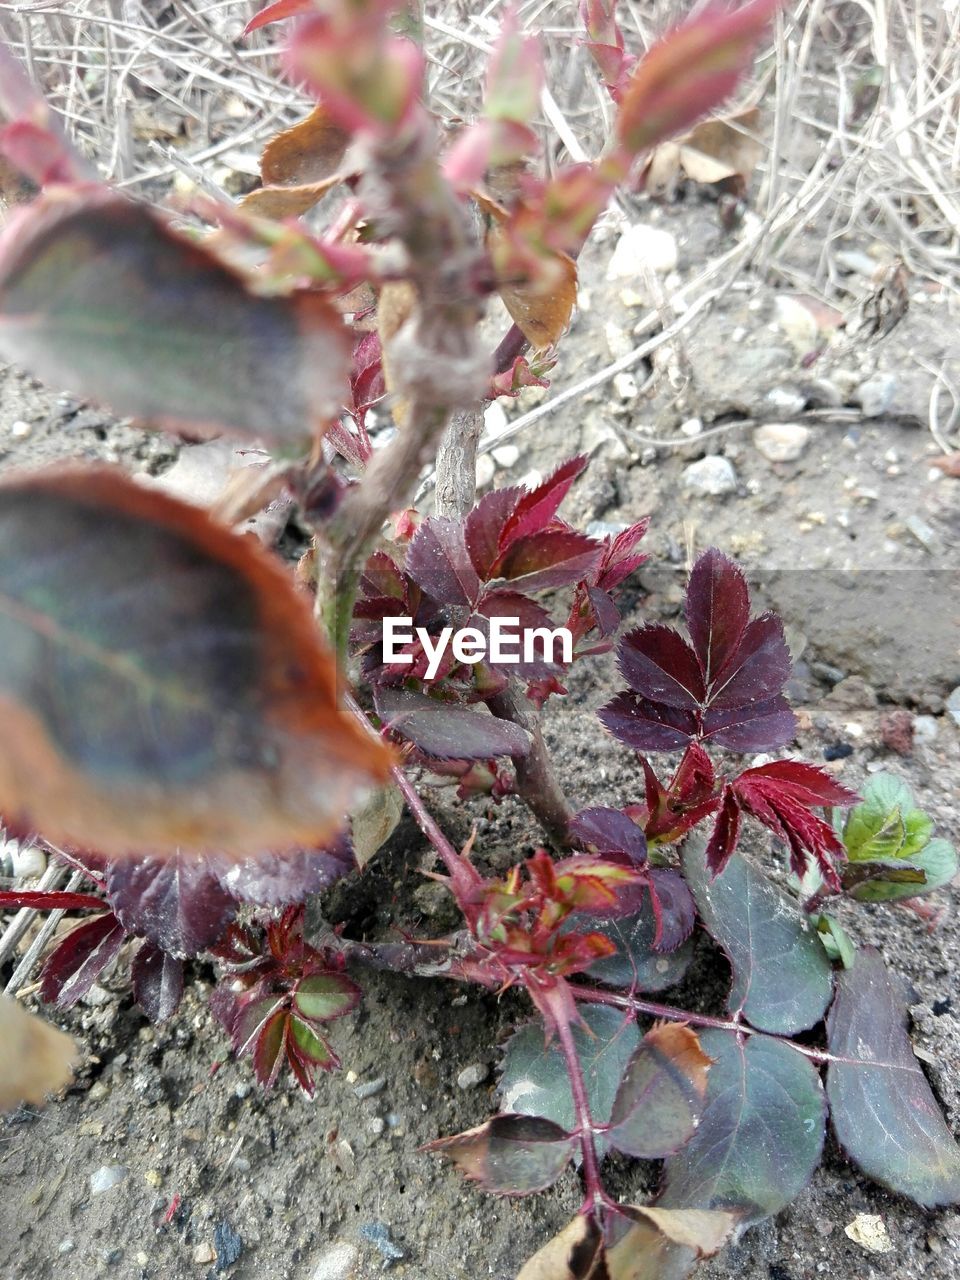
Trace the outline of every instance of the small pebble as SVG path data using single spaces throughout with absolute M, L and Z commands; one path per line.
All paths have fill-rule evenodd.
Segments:
M 639 389 L 634 375 L 628 371 L 622 371 L 614 376 L 613 383 L 614 389 L 619 399 L 625 402 L 631 401 L 637 397 Z
M 956 686 L 951 692 L 946 701 L 946 710 L 953 720 L 956 725 L 960 728 L 960 686 Z
M 490 484 L 494 479 L 496 467 L 493 459 L 490 454 L 484 453 L 478 456 L 476 462 L 476 484 L 478 488 L 484 488 Z
M 691 418 L 680 425 L 680 433 L 684 435 L 692 438 L 700 435 L 703 429 L 702 419 L 697 418 Z
M 405 1252 L 392 1240 L 389 1227 L 385 1222 L 375 1221 L 371 1223 L 361 1225 L 358 1233 L 361 1238 L 373 1244 L 388 1263 L 402 1260 L 405 1256 Z
M 911 514 L 906 519 L 904 523 L 907 530 L 925 550 L 932 551 L 936 548 L 937 536 L 931 526 L 915 514 Z
M 678 248 L 676 238 L 668 231 L 645 224 L 639 223 L 628 227 L 622 233 L 608 262 L 606 274 L 609 281 L 621 279 L 635 279 L 645 270 L 665 275 L 674 270 L 678 263 Z
M 788 420 L 805 409 L 807 402 L 807 396 L 795 387 L 789 386 L 773 387 L 765 396 L 765 404 L 775 418 Z
M 490 1068 L 486 1064 L 479 1063 L 469 1065 L 459 1072 L 457 1079 L 457 1086 L 462 1090 L 467 1090 L 481 1085 L 487 1077 Z
M 735 470 L 729 460 L 719 455 L 709 455 L 687 466 L 684 470 L 682 476 L 684 488 L 710 496 L 722 496 L 735 492 L 737 487 L 737 478 Z
M 381 1076 L 374 1079 L 355 1086 L 353 1092 L 358 1099 L 363 1100 L 374 1097 L 383 1091 L 387 1082 L 386 1077 Z
M 378 1138 L 382 1136 L 386 1128 L 386 1121 L 381 1117 L 374 1117 L 367 1123 L 367 1132 L 374 1138 Z
M 351 1244 L 345 1242 L 334 1245 L 321 1256 L 309 1280 L 351 1280 L 359 1258 L 358 1250 Z
M 31 424 L 23 420 L 17 420 L 12 423 L 9 429 L 10 434 L 13 438 L 20 439 L 24 439 L 28 437 L 32 434 L 33 428 Z
M 58 1253 L 65 1255 L 70 1253 L 76 1248 L 73 1238 L 66 1238 L 58 1245 Z
M 200 1266 L 208 1265 L 216 1261 L 217 1256 L 216 1251 L 212 1245 L 208 1242 L 204 1242 L 195 1247 L 192 1255 L 194 1264 Z
M 494 399 L 484 410 L 484 434 L 489 437 L 496 437 L 507 427 L 507 415 L 502 405 Z
M 844 1229 L 844 1233 L 853 1241 L 867 1251 L 874 1253 L 887 1253 L 892 1251 L 894 1247 L 882 1218 L 878 1215 L 859 1214 Z
M 788 462 L 798 460 L 808 445 L 811 434 L 810 429 L 800 424 L 788 423 L 770 423 L 760 426 L 754 433 L 754 443 L 759 452 L 771 462 Z
M 904 708 L 896 708 L 880 716 L 880 738 L 888 750 L 902 756 L 908 756 L 912 753 L 914 740 L 914 718 L 910 711 Z
M 90 1176 L 90 1193 L 95 1196 L 103 1193 L 118 1185 L 126 1179 L 128 1172 L 126 1167 L 119 1165 L 103 1165 L 95 1173 Z
M 854 399 L 860 406 L 864 416 L 868 418 L 880 417 L 890 409 L 897 386 L 897 378 L 891 374 L 877 374 L 860 384 L 854 394 Z
M 914 741 L 924 745 L 929 744 L 936 740 L 939 729 L 938 720 L 933 716 L 924 714 L 915 716 L 913 725 L 914 733 Z
M 498 466 L 509 469 L 516 465 L 519 460 L 520 452 L 518 446 L 507 444 L 492 450 L 492 456 Z
M 853 748 L 850 744 L 842 742 L 836 742 L 825 746 L 822 753 L 825 761 L 829 762 L 844 759 L 853 754 Z

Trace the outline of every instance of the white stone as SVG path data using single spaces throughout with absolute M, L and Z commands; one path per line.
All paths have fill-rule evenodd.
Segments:
M 12 423 L 9 429 L 11 436 L 18 439 L 23 439 L 29 437 L 32 433 L 33 428 L 31 424 L 22 420 L 17 420 Z
M 761 426 L 754 433 L 754 443 L 759 452 L 771 462 L 789 462 L 797 460 L 807 447 L 811 434 L 810 429 L 800 424 L 792 423 L 769 423 Z
M 645 224 L 635 224 L 625 229 L 621 235 L 607 266 L 607 279 L 611 281 L 639 277 L 645 269 L 665 276 L 678 266 L 678 250 L 676 238 L 668 231 Z
M 487 1077 L 489 1070 L 487 1064 L 478 1063 L 469 1065 L 459 1072 L 457 1079 L 457 1085 L 462 1090 L 467 1090 L 479 1086 Z
M 794 415 L 801 413 L 806 406 L 807 401 L 806 396 L 794 387 L 789 386 L 773 387 L 765 396 L 765 401 L 774 417 L 788 420 Z
M 604 327 L 604 334 L 609 351 L 614 360 L 622 359 L 634 349 L 634 345 L 631 336 L 620 326 L 613 321 L 607 321 Z
M 502 433 L 507 425 L 507 417 L 504 409 L 497 400 L 493 400 L 484 411 L 484 432 L 489 437 L 495 437 Z
M 778 295 L 775 299 L 775 319 L 777 325 L 799 354 L 806 354 L 818 345 L 819 331 L 817 321 L 810 309 L 797 299 L 788 295 Z
M 687 466 L 683 473 L 683 488 L 711 496 L 721 496 L 737 491 L 737 478 L 733 466 L 727 459 L 719 455 L 710 455 Z
M 889 410 L 892 404 L 897 385 L 896 377 L 891 374 L 877 374 L 860 384 L 853 397 L 861 408 L 863 415 L 868 418 L 880 417 Z
M 351 1280 L 359 1258 L 359 1251 L 351 1244 L 344 1242 L 333 1245 L 320 1259 L 311 1276 L 311 1280 Z
M 697 418 L 692 418 L 682 423 L 679 429 L 682 434 L 689 437 L 696 437 L 702 432 L 703 426 L 701 419 Z
M 628 371 L 622 371 L 614 376 L 613 383 L 616 394 L 623 401 L 628 402 L 636 398 L 638 394 L 638 386 L 634 375 Z
M 493 459 L 489 454 L 485 453 L 478 456 L 476 463 L 476 484 L 478 488 L 484 488 L 489 485 L 493 481 L 495 473 L 495 464 Z
M 103 1193 L 118 1185 L 126 1179 L 128 1172 L 126 1167 L 119 1165 L 103 1165 L 95 1173 L 90 1176 L 90 1193 L 95 1196 Z
M 951 692 L 946 701 L 946 709 L 956 725 L 960 728 L 960 685 Z
M 492 450 L 492 455 L 497 465 L 506 468 L 513 467 L 519 461 L 520 453 L 518 446 L 508 444 L 499 447 Z

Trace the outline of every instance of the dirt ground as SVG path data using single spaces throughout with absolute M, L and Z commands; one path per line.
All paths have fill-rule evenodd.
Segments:
M 908 314 L 886 338 L 840 340 L 812 362 L 795 309 L 777 300 L 798 292 L 774 272 L 746 268 L 700 323 L 623 377 L 569 402 L 499 449 L 480 473 L 487 484 L 531 481 L 577 450 L 590 452 L 593 464 L 564 509 L 575 525 L 613 526 L 649 514 L 651 562 L 625 589 L 626 622 L 677 615 L 689 553 L 714 544 L 736 555 L 750 572 L 759 601 L 782 611 L 797 666 L 790 689 L 802 726 L 796 750 L 855 787 L 881 767 L 903 775 L 946 838 L 960 838 L 960 729 L 945 700 L 960 683 L 960 482 L 931 467 L 940 450 L 926 424 L 937 373 L 960 385 L 960 333 L 946 293 L 922 278 L 911 280 Z M 512 1280 L 523 1260 L 569 1219 L 581 1200 L 573 1170 L 550 1193 L 520 1201 L 495 1200 L 467 1187 L 453 1170 L 417 1152 L 422 1142 L 478 1124 L 494 1110 L 499 1047 L 527 1012 L 520 1000 L 365 972 L 363 1009 L 333 1035 L 345 1070 L 323 1081 L 311 1103 L 287 1079 L 263 1096 L 247 1062 L 235 1063 L 207 1006 L 213 968 L 197 963 L 181 1010 L 169 1025 L 152 1028 L 132 1001 L 120 971 L 57 1022 L 79 1036 L 86 1057 L 77 1082 L 59 1102 L 0 1120 L 0 1275 L 6 1280 L 191 1279 L 368 1280 L 385 1273 L 408 1280 Z M 874 1280 L 951 1280 L 960 1273 L 960 1212 L 924 1212 L 859 1176 L 829 1140 L 824 1165 L 801 1198 L 699 1271 L 705 1280 Z M 938 895 L 946 914 L 934 931 L 906 911 L 850 904 L 840 916 L 856 941 L 874 944 L 911 985 L 914 1040 L 954 1132 L 960 1132 L 960 885 Z M 40 386 L 18 371 L 0 368 L 0 471 L 69 457 L 112 461 L 155 476 L 172 466 L 181 445 Z M 594 712 L 619 684 L 610 655 L 581 663 L 547 711 L 546 736 L 574 805 L 635 802 L 643 787 L 634 756 L 600 730 Z M 358 881 L 334 889 L 319 907 L 353 936 L 383 936 L 398 926 L 439 933 L 454 922 L 422 872 L 431 858 L 413 824 L 406 820 Z M 641 340 L 632 331 L 651 300 L 633 279 L 607 280 L 606 265 L 618 228 L 613 224 L 581 260 L 581 305 L 548 395 L 576 382 Z M 679 263 L 660 283 L 667 298 L 727 247 L 714 196 L 690 190 L 676 204 L 639 204 L 631 216 L 674 235 Z M 444 791 L 424 793 L 450 835 L 464 839 L 476 821 L 479 849 L 491 865 L 505 866 L 533 851 L 539 836 L 526 811 L 512 801 L 454 807 Z M 722 1003 L 726 964 L 702 936 L 694 966 L 670 1000 Z M 889 265 L 883 248 L 854 231 L 836 246 L 861 257 L 839 297 L 851 311 L 876 288 L 864 264 Z M 798 457 L 774 462 L 758 447 L 757 427 L 786 423 L 809 429 Z M 611 1158 L 609 1186 L 631 1200 L 656 1190 L 656 1168 Z M 895 706 L 916 716 L 914 749 L 902 757 L 883 746 L 879 721 Z M 843 1232 L 859 1213 L 881 1214 L 893 1248 L 869 1254 Z M 707 456 L 725 460 L 726 493 L 712 496 L 693 486 L 686 468 Z M 483 1082 L 463 1088 L 457 1076 L 476 1064 Z M 810 226 L 811 263 L 823 244 Z M 766 841 L 753 837 L 753 852 L 769 857 Z

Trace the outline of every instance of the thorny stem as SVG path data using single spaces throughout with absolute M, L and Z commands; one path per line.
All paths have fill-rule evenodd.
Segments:
M 583 1174 L 586 1191 L 586 1202 L 584 1208 L 588 1212 L 596 1208 L 598 1202 L 605 1202 L 607 1198 L 603 1190 L 599 1169 L 599 1163 L 596 1150 L 594 1130 L 587 1091 L 570 1023 L 561 1008 L 558 1012 L 557 1023 L 558 1038 L 564 1055 L 573 1098 L 579 1139 L 583 1157 Z
M 530 809 L 554 844 L 561 848 L 568 847 L 570 840 L 568 830 L 572 810 L 561 788 L 543 736 L 538 713 L 525 697 L 514 677 L 507 688 L 489 700 L 491 711 L 502 719 L 509 720 L 525 729 L 532 736 L 529 754 L 514 760 L 518 793 Z

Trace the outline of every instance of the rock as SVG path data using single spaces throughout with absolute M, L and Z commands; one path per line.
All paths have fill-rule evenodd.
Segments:
M 910 514 L 904 521 L 905 528 L 924 549 L 931 553 L 936 549 L 938 540 L 937 535 L 933 528 L 921 518 L 915 514 Z
M 621 401 L 628 402 L 634 400 L 638 394 L 638 386 L 634 375 L 628 371 L 622 371 L 614 376 L 613 381 L 614 390 Z
M 110 1190 L 125 1180 L 128 1175 L 128 1169 L 120 1165 L 103 1165 L 95 1173 L 90 1176 L 90 1193 L 95 1196 Z
M 887 1253 L 892 1251 L 894 1247 L 882 1218 L 878 1215 L 859 1214 L 844 1229 L 845 1235 L 868 1252 L 877 1253 Z
M 358 1249 L 350 1243 L 344 1242 L 334 1245 L 322 1255 L 311 1275 L 310 1280 L 352 1280 L 359 1257 Z
M 628 355 L 634 348 L 634 343 L 630 334 L 620 326 L 613 321 L 607 321 L 604 327 L 604 334 L 610 354 L 614 360 L 619 360 Z
M 12 437 L 16 439 L 26 439 L 32 434 L 33 428 L 31 424 L 23 420 L 17 420 L 10 425 L 9 432 Z
M 870 418 L 878 417 L 889 411 L 892 406 L 897 388 L 897 378 L 891 374 L 876 374 L 859 385 L 854 393 L 854 401 L 859 404 L 864 416 Z
M 484 434 L 489 437 L 495 437 L 503 432 L 507 425 L 507 416 L 505 410 L 497 400 L 493 400 L 486 407 L 484 411 Z
M 376 1139 L 382 1136 L 386 1127 L 386 1121 L 381 1117 L 374 1117 L 367 1123 L 367 1130 L 371 1137 Z
M 361 1100 L 368 1099 L 374 1097 L 383 1091 L 386 1086 L 386 1077 L 381 1076 L 356 1086 L 353 1091 L 356 1097 Z
M 192 1257 L 194 1264 L 198 1266 L 204 1266 L 215 1262 L 217 1257 L 216 1250 L 208 1241 L 195 1246 Z
M 799 354 L 804 355 L 817 347 L 819 339 L 819 328 L 816 317 L 810 309 L 797 299 L 789 295 L 778 295 L 775 299 L 775 322 Z
M 377 1249 L 388 1265 L 405 1257 L 405 1251 L 392 1240 L 389 1227 L 385 1222 L 375 1221 L 361 1225 L 358 1233 L 361 1238 L 373 1244 Z
M 769 408 L 770 416 L 778 421 L 787 421 L 804 410 L 807 404 L 807 396 L 796 387 L 785 385 L 771 388 L 764 398 L 764 402 Z
M 76 1248 L 75 1241 L 71 1238 L 66 1238 L 58 1245 L 58 1253 L 64 1255 L 71 1253 Z
M 939 729 L 938 720 L 933 716 L 924 714 L 915 716 L 913 726 L 915 743 L 927 745 L 935 741 L 938 735 Z
M 836 265 L 849 274 L 855 274 L 870 278 L 874 275 L 880 264 L 868 254 L 860 250 L 851 249 L 849 250 L 844 249 L 836 251 L 835 258 Z
M 811 434 L 811 430 L 799 423 L 765 423 L 754 432 L 754 443 L 760 453 L 771 462 L 795 462 L 802 454 L 808 445 Z
M 948 696 L 946 700 L 946 710 L 959 729 L 960 727 L 960 686 L 956 686 Z
M 216 1251 L 217 1272 L 222 1272 L 235 1264 L 241 1256 L 243 1249 L 243 1242 L 242 1238 L 229 1222 L 224 1220 L 215 1227 L 214 1234 L 214 1243 Z
M 875 689 L 859 676 L 853 675 L 847 677 L 838 683 L 825 700 L 830 710 L 847 714 L 865 709 L 874 709 L 877 705 L 877 697 Z
M 469 1065 L 459 1072 L 457 1079 L 457 1086 L 462 1090 L 467 1090 L 481 1085 L 488 1076 L 489 1069 L 486 1064 L 479 1063 Z
M 906 708 L 896 708 L 880 716 L 879 725 L 881 740 L 888 749 L 898 755 L 907 756 L 912 754 L 914 739 L 914 717 Z
M 516 465 L 519 460 L 520 454 L 519 447 L 508 444 L 492 449 L 492 457 L 498 466 L 508 469 Z
M 737 477 L 731 462 L 720 455 L 709 455 L 687 466 L 683 472 L 683 487 L 692 491 L 711 496 L 722 496 L 737 491 Z
M 701 434 L 703 429 L 703 424 L 700 418 L 695 417 L 685 421 L 681 424 L 679 429 L 681 434 L 691 438 L 695 438 Z
M 645 224 L 634 224 L 624 230 L 608 263 L 606 275 L 609 281 L 629 278 L 636 279 L 644 270 L 666 275 L 678 266 L 678 250 L 676 238 L 668 231 Z
M 585 530 L 588 537 L 599 539 L 611 536 L 615 537 L 630 527 L 627 523 L 595 520 L 588 523 Z
M 484 488 L 489 485 L 493 481 L 495 473 L 495 462 L 489 453 L 483 453 L 478 456 L 476 462 L 476 482 L 477 488 Z
M 847 673 L 840 668 L 824 662 L 812 662 L 810 668 L 813 675 L 831 685 L 836 685 L 846 678 Z

